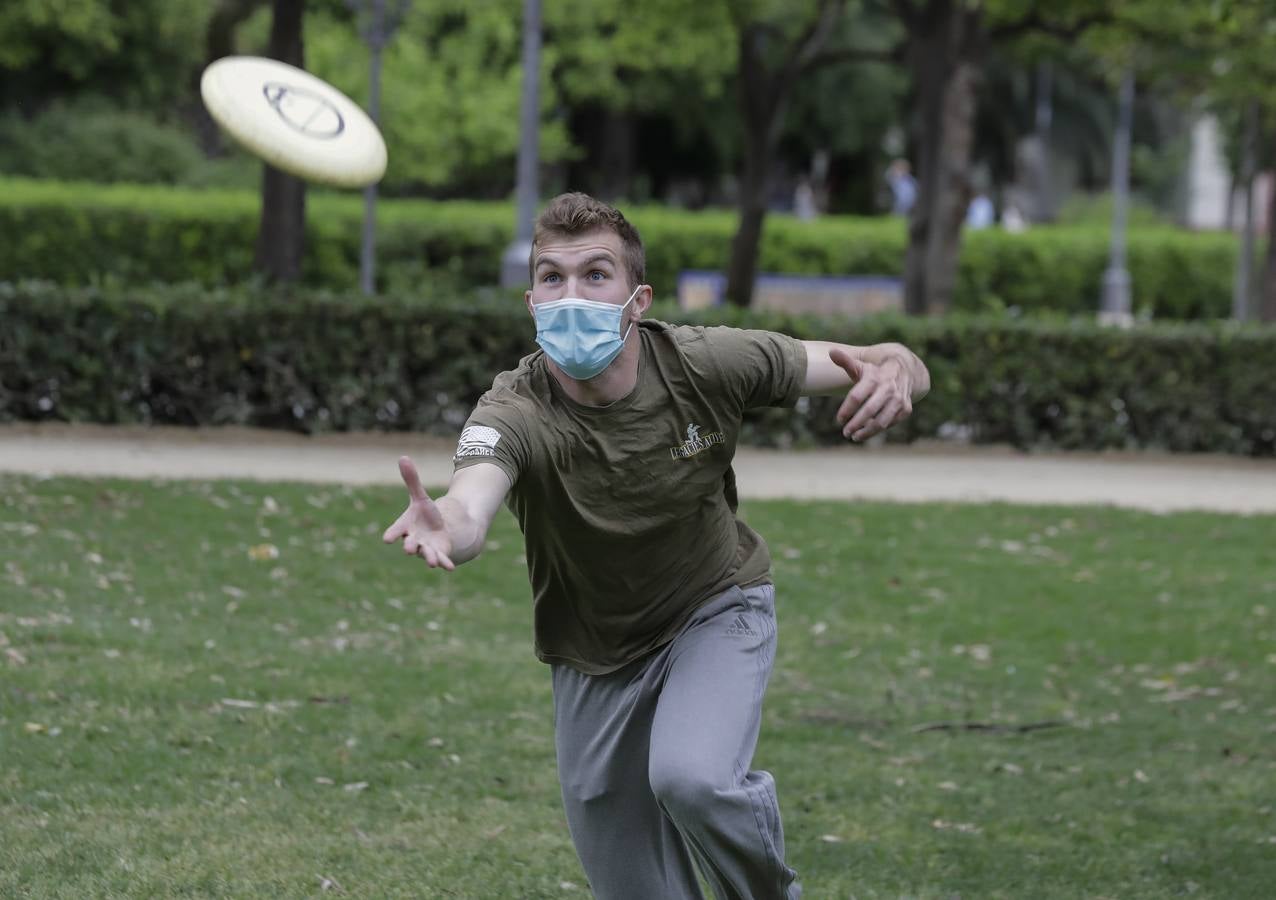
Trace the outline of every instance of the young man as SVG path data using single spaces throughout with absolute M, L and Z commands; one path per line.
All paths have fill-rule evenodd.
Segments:
M 434 567 L 450 570 L 478 555 L 495 512 L 506 499 L 523 532 L 533 596 L 536 654 L 552 667 L 558 769 L 570 833 L 595 896 L 604 900 L 679 900 L 700 897 L 695 863 L 720 898 L 796 898 L 801 893 L 787 864 L 775 788 L 770 773 L 750 770 L 776 644 L 774 596 L 766 542 L 736 517 L 737 493 L 731 463 L 746 408 L 791 405 L 803 394 L 848 393 L 836 416 L 846 437 L 860 441 L 905 418 L 930 385 L 926 368 L 914 354 L 897 344 L 856 347 L 723 327 L 673 326 L 641 318 L 652 302 L 640 236 L 617 210 L 580 193 L 553 199 L 535 225 L 527 303 L 541 349 L 496 378 L 461 432 L 448 493 L 436 502 L 428 497 L 409 457 L 398 461 L 411 503 L 383 537 Z

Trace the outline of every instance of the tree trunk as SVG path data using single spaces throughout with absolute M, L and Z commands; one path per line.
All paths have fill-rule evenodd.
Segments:
M 845 9 L 845 0 L 821 0 L 815 18 L 807 23 L 800 36 L 785 47 L 782 54 L 769 54 L 773 65 L 769 65 L 763 46 L 774 39 L 774 30 L 764 24 L 756 23 L 743 27 L 738 38 L 737 96 L 744 132 L 744 160 L 739 199 L 740 223 L 733 240 L 728 270 L 727 297 L 731 303 L 743 307 L 751 304 L 757 271 L 757 257 L 767 210 L 772 165 L 791 94 L 799 78 L 810 69 Z
M 263 5 L 264 0 L 221 0 L 215 7 L 209 19 L 205 34 L 205 51 L 208 63 L 233 54 L 235 49 L 234 42 L 235 33 L 239 25 L 254 13 L 257 8 Z
M 204 66 L 235 52 L 235 33 L 244 20 L 263 4 L 265 0 L 221 0 L 215 5 L 205 32 Z M 190 101 L 183 111 L 191 122 L 200 145 L 206 155 L 219 156 L 225 153 L 225 145 L 221 131 L 203 104 L 198 101 L 202 68 L 192 73 L 190 84 Z
M 733 238 L 727 274 L 726 297 L 734 306 L 747 307 L 751 304 L 757 272 L 757 257 L 765 221 L 772 163 L 791 83 L 767 72 L 760 50 L 761 32 L 754 26 L 742 31 L 739 40 L 739 56 L 737 72 L 738 92 L 737 98 L 743 126 L 743 162 L 738 201 L 739 225 Z
M 975 95 L 979 70 L 981 9 L 968 10 L 952 0 L 934 0 L 923 13 L 920 25 L 910 36 L 907 57 L 914 84 L 913 142 L 918 156 L 918 196 L 910 216 L 908 248 L 905 265 L 905 309 L 911 314 L 943 314 L 951 307 L 960 250 L 961 230 L 972 193 L 969 172 L 974 136 Z
M 634 112 L 626 110 L 614 110 L 598 105 L 588 105 L 573 110 L 569 120 L 569 127 L 574 142 L 584 150 L 582 155 L 566 164 L 566 183 L 574 190 L 581 190 L 608 202 L 624 199 L 632 202 L 636 200 L 632 193 L 636 135 Z
M 1276 186 L 1269 193 L 1269 197 L 1267 221 L 1268 241 L 1262 286 L 1262 293 L 1259 316 L 1262 322 L 1276 323 Z
M 304 246 L 305 218 L 305 182 L 265 164 L 263 174 L 261 215 L 254 267 L 271 281 L 290 283 L 300 278 Z M 304 67 L 302 28 L 305 0 L 273 0 L 273 15 L 267 55 L 298 67 Z
M 751 147 L 746 148 L 744 171 L 740 186 L 739 209 L 739 225 L 732 241 L 727 277 L 726 297 L 735 306 L 747 307 L 751 304 L 757 272 L 757 259 L 767 208 L 767 195 L 769 180 L 770 153 L 761 145 L 764 140 L 762 136 L 750 133 L 745 136 Z
M 607 126 L 602 138 L 601 152 L 603 197 L 608 198 L 636 200 L 632 193 L 632 180 L 635 138 L 633 113 L 623 110 L 609 110 L 604 119 Z

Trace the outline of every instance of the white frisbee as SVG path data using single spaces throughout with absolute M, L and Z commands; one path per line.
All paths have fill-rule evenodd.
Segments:
M 204 70 L 200 85 L 202 98 L 213 119 L 242 147 L 279 169 L 307 180 L 344 187 L 361 187 L 375 183 L 384 175 L 387 159 L 386 145 L 375 123 L 359 106 L 330 84 L 298 68 L 274 59 L 235 55 L 215 61 Z

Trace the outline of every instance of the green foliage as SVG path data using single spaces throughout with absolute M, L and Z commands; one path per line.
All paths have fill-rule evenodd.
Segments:
M 521 79 L 521 0 L 497 0 L 478 4 L 460 0 L 416 0 L 385 50 L 383 59 L 381 122 L 390 153 L 385 185 L 391 192 L 423 187 L 455 195 L 472 194 L 493 195 L 492 185 L 512 185 L 518 132 Z M 550 0 L 543 9 L 544 41 L 541 64 L 539 153 L 543 163 L 565 162 L 576 154 L 562 109 L 597 102 L 616 110 L 670 107 L 686 96 L 715 97 L 724 93 L 724 77 L 735 61 L 732 45 L 723 41 L 714 16 L 697 13 L 690 28 L 686 10 L 673 18 L 642 14 L 642 5 L 614 0 Z M 320 12 L 306 18 L 307 68 L 365 104 L 368 97 L 368 52 L 347 20 Z M 260 17 L 245 33 L 247 51 L 265 38 Z
M 197 281 L 208 286 L 248 280 L 258 219 L 258 197 L 247 192 L 162 190 L 137 186 L 96 186 L 0 180 L 0 279 L 38 278 L 73 284 L 108 278 L 132 283 Z M 970 233 L 964 239 L 955 309 L 973 312 L 995 310 L 1088 312 L 1094 310 L 1108 255 L 1107 227 L 1041 227 L 1015 236 L 994 229 Z M 379 273 L 386 287 L 444 278 L 468 286 L 498 283 L 500 255 L 512 236 L 514 212 L 510 204 L 452 201 L 386 200 L 378 206 Z M 1132 230 L 1128 247 L 1136 310 L 1159 319 L 1228 317 L 1236 243 L 1230 234 L 1190 234 L 1164 227 Z M 828 217 L 810 223 L 777 214 L 769 217 L 760 252 L 759 271 L 781 273 L 899 275 L 907 237 L 899 220 Z M 724 270 L 737 218 L 724 211 L 693 213 L 656 207 L 627 208 L 647 247 L 648 279 L 660 296 L 674 294 L 679 273 L 691 269 Z M 361 198 L 315 191 L 310 195 L 304 282 L 339 290 L 357 285 Z
M 1113 221 L 1114 202 L 1110 192 L 1099 194 L 1075 194 L 1065 201 L 1058 213 L 1056 220 L 1059 225 L 1082 225 L 1093 228 L 1109 227 Z M 1129 198 L 1126 214 L 1128 224 L 1136 229 L 1157 226 L 1168 228 L 1173 224 L 1170 218 L 1155 206 L 1135 196 Z
M 0 283 L 0 373 L 0 419 L 198 425 L 238 424 L 310 431 L 386 429 L 454 433 L 496 374 L 534 349 L 531 324 L 515 293 L 365 297 L 311 292 L 272 293 L 247 289 L 208 291 L 196 286 L 121 290 L 63 288 L 45 283 Z M 727 308 L 696 320 L 770 329 L 802 338 L 869 344 L 898 340 L 916 351 L 931 369 L 932 393 L 891 437 L 909 440 L 967 430 L 975 441 L 1080 449 L 1135 448 L 1276 455 L 1276 329 L 1227 324 L 1142 326 L 1128 331 L 1103 329 L 1090 323 L 959 316 L 942 319 L 878 318 L 859 322 L 752 313 Z M 797 413 L 769 409 L 750 416 L 744 440 L 764 445 L 840 441 L 834 418 L 838 397 L 805 400 Z M 694 317 L 666 308 L 656 317 L 691 322 Z
M 53 104 L 29 122 L 14 111 L 0 119 L 0 173 L 46 179 L 89 180 L 102 183 L 123 182 L 146 183 L 188 183 L 207 167 L 204 155 L 186 130 L 162 124 L 144 113 L 117 110 L 102 101 L 84 100 Z
M 243 191 L 179 191 L 132 185 L 98 186 L 17 181 L 0 182 L 0 278 L 42 277 L 74 284 L 101 279 L 133 283 L 197 281 L 207 286 L 249 280 L 259 216 L 259 196 Z M 425 274 L 465 276 L 473 283 L 494 282 L 500 253 L 512 230 L 513 210 L 507 205 L 458 202 L 398 201 L 381 203 L 378 213 L 381 277 L 390 280 Z M 308 221 L 304 278 L 311 285 L 350 287 L 357 284 L 362 203 L 359 197 L 311 191 L 307 199 Z
M 493 181 L 511 184 L 518 136 L 521 73 L 520 3 L 509 0 L 477 4 L 448 0 L 415 3 L 385 51 L 383 60 L 381 121 L 390 153 L 385 185 L 390 191 L 415 186 L 444 188 L 453 193 L 478 192 Z M 309 15 L 306 21 L 307 67 L 365 105 L 368 97 L 369 53 L 349 24 L 323 15 Z M 551 91 L 541 90 L 541 106 L 545 115 L 540 134 L 540 153 L 544 162 L 560 161 L 568 152 L 569 141 L 563 123 L 551 117 L 558 100 Z
M 182 99 L 190 90 L 191 67 L 202 59 L 202 41 L 212 6 L 207 0 L 63 0 L 8 0 L 0 5 L 0 100 L 28 102 L 80 91 L 106 90 L 130 105 L 165 104 Z

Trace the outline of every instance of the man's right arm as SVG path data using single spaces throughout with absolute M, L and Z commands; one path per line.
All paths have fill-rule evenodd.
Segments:
M 502 504 L 511 486 L 509 476 L 498 466 L 492 463 L 477 463 L 454 471 L 447 493 L 436 502 L 445 523 L 452 545 L 451 560 L 457 565 L 474 559 L 481 552 L 488 531 L 497 511 Z

